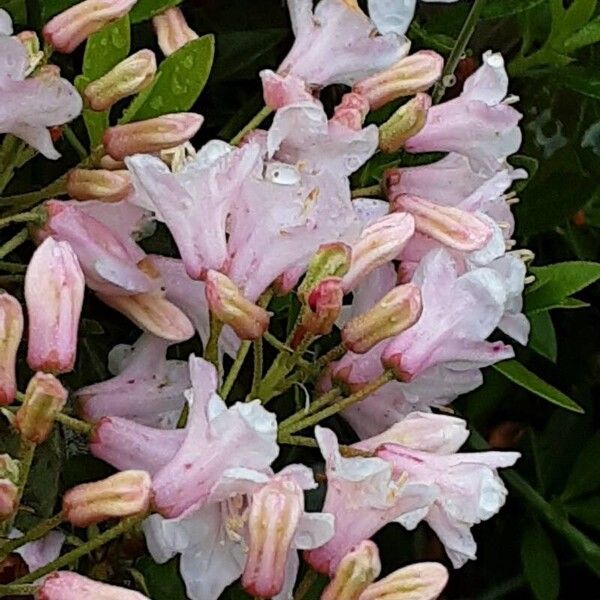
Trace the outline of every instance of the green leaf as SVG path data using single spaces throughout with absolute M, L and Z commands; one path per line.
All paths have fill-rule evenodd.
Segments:
M 548 309 L 563 304 L 566 298 L 592 284 L 600 278 L 600 263 L 580 261 L 571 261 L 540 267 L 532 267 L 531 271 L 536 278 L 536 283 L 528 289 L 525 295 L 525 309 L 527 313 Z
M 536 519 L 529 519 L 521 541 L 521 558 L 525 576 L 535 597 L 539 600 L 553 600 L 559 597 L 560 579 L 560 571 L 557 557 L 549 537 Z
M 144 98 L 133 114 L 128 114 L 128 120 L 138 121 L 157 117 L 163 114 L 187 111 L 193 106 L 203 89 L 208 79 L 212 67 L 214 55 L 214 35 L 206 35 L 188 43 L 163 61 L 158 71 L 159 76 Z
M 487 0 L 482 10 L 481 17 L 483 19 L 494 19 L 503 18 L 530 10 L 544 3 L 547 0 Z
M 528 346 L 537 353 L 551 361 L 556 363 L 557 357 L 557 343 L 556 332 L 550 315 L 548 311 L 542 311 L 529 316 L 531 327 L 530 337 Z
M 185 587 L 179 573 L 179 560 L 174 558 L 163 564 L 158 564 L 148 557 L 144 557 L 138 562 L 137 567 L 144 577 L 150 596 L 154 600 L 187 600 L 187 596 L 185 591 Z
M 515 181 L 512 189 L 518 193 L 527 187 L 532 179 L 536 174 L 539 168 L 539 161 L 533 157 L 525 155 L 514 155 L 509 158 L 509 163 L 516 168 L 521 168 L 527 171 L 528 175 L 527 179 L 519 180 Z
M 586 525 L 600 531 L 600 495 L 568 503 L 565 507 L 569 515 Z
M 568 38 L 565 43 L 565 52 L 572 53 L 581 48 L 600 42 L 600 15 L 594 19 L 590 21 L 583 27 Z
M 90 109 L 84 109 L 82 113 L 90 143 L 90 148 L 96 148 L 102 141 L 103 134 L 109 125 L 109 111 L 94 111 Z M 76 77 L 75 82 L 75 86 L 81 95 L 91 80 L 86 77 L 82 75 Z
M 574 0 L 561 17 L 559 25 L 561 37 L 566 34 L 567 37 L 572 34 L 582 29 L 592 17 L 596 8 L 597 0 Z
M 598 469 L 598 459 L 600 456 L 600 432 L 589 439 L 587 443 L 580 453 L 572 468 L 571 472 L 563 493 L 561 497 L 563 501 L 582 497 L 600 490 L 600 469 Z
M 514 383 L 542 398 L 565 409 L 580 413 L 585 412 L 579 405 L 566 395 L 530 371 L 518 361 L 513 359 L 498 363 L 492 366 Z
M 129 17 L 127 15 L 117 21 L 105 27 L 100 31 L 92 35 L 87 41 L 84 56 L 82 74 L 92 82 L 107 73 L 120 62 L 128 56 L 130 50 L 131 38 Z
M 169 8 L 180 4 L 183 0 L 139 0 L 130 13 L 131 23 L 138 23 L 149 19 L 158 14 L 163 12 Z
M 556 82 L 580 94 L 596 99 L 600 99 L 600 76 L 596 68 L 579 67 L 571 66 L 570 67 L 557 69 L 551 72 Z

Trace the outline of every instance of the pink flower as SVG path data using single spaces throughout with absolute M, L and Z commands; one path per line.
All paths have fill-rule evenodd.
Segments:
M 116 377 L 79 389 L 76 394 L 82 414 L 88 420 L 95 421 L 106 416 L 114 416 L 123 417 L 146 425 L 171 427 L 175 426 L 185 402 L 184 393 L 190 386 L 189 370 L 187 362 L 179 360 L 166 360 L 166 353 L 170 342 L 149 334 L 143 334 L 133 346 L 115 346 L 109 356 L 109 363 Z
M 275 417 L 261 406 L 259 401 L 235 405 L 227 409 L 217 394 L 217 376 L 215 368 L 208 362 L 192 356 L 190 360 L 190 375 L 193 389 L 185 440 L 173 459 L 153 477 L 154 504 L 161 514 L 168 517 L 184 516 L 203 506 L 209 497 L 213 488 L 232 469 L 244 468 L 259 471 L 266 470 L 278 454 Z
M 9 37 L 6 32 L 10 30 L 10 17 L 4 12 L 4 31 L 0 31 L 0 107 L 0 132 L 12 134 L 29 144 L 50 159 L 56 159 L 61 156 L 54 148 L 48 128 L 66 123 L 76 118 L 82 110 L 82 99 L 72 84 L 58 76 L 45 76 L 25 78 L 29 68 L 29 61 L 25 47 L 16 39 Z
M 131 590 L 98 582 L 70 571 L 57 571 L 45 578 L 41 586 L 36 593 L 35 600 L 81 600 L 85 598 L 94 598 L 94 600 L 147 600 L 146 596 Z
M 31 573 L 32 572 L 50 563 L 58 558 L 65 540 L 65 536 L 62 532 L 54 530 L 41 538 L 28 543 L 13 551 L 22 557 Z M 8 536 L 12 539 L 19 538 L 23 535 L 19 530 L 13 529 Z
M 12 20 L 8 12 L 4 9 L 0 9 L 0 35 L 11 36 L 13 32 Z
M 292 24 L 296 39 L 288 55 L 281 64 L 278 71 L 282 75 L 291 74 L 304 80 L 311 86 L 323 87 L 332 83 L 342 83 L 350 85 L 393 64 L 408 53 L 409 44 L 405 37 L 392 33 L 378 36 L 376 26 L 362 11 L 355 0 L 320 0 L 313 13 L 311 0 L 290 0 L 288 3 Z
M 478 171 L 495 172 L 508 156 L 517 151 L 521 143 L 521 134 L 518 125 L 522 115 L 509 105 L 505 99 L 508 91 L 508 80 L 501 55 L 488 52 L 483 57 L 484 65 L 465 81 L 463 92 L 460 97 L 433 107 L 429 110 L 425 127 L 405 144 L 405 149 L 409 152 L 427 152 L 434 151 L 455 152 L 467 157 Z
M 25 296 L 29 320 L 28 352 L 27 361 L 32 370 L 39 370 L 56 374 L 68 372 L 74 369 L 79 321 L 83 302 L 85 283 L 83 274 L 76 256 L 68 242 L 58 242 L 49 236 L 35 251 L 28 266 L 25 279 Z
M 383 33 L 394 32 L 402 34 L 407 31 L 415 13 L 416 4 L 416 0 L 404 0 L 400 3 L 395 0 L 368 0 L 368 7 L 370 16 L 376 24 L 379 31 Z M 428 2 L 454 2 L 457 0 L 422 0 Z
M 23 332 L 24 323 L 21 305 L 15 298 L 4 291 L 0 291 L 0 406 L 10 404 L 14 401 L 16 393 L 16 356 Z
M 259 73 L 262 81 L 265 104 L 274 110 L 280 109 L 290 104 L 295 104 L 305 102 L 318 102 L 312 95 L 304 81 L 290 74 L 283 76 L 276 73 L 270 70 L 264 70 Z
M 182 12 L 178 7 L 175 6 L 168 9 L 162 13 L 153 17 L 152 21 L 157 37 L 159 46 L 165 56 L 169 56 L 189 42 L 199 37 L 188 25 Z

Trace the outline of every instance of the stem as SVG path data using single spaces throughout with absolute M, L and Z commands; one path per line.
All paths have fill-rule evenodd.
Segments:
M 63 413 L 56 413 L 55 420 L 65 426 L 72 430 L 77 432 L 88 436 L 92 433 L 93 429 L 92 425 L 86 422 L 67 415 Z
M 392 371 L 385 371 L 380 377 L 374 380 L 352 395 L 337 402 L 333 405 L 324 409 L 285 428 L 280 428 L 280 434 L 291 434 L 317 424 L 323 420 L 330 417 L 364 399 L 381 387 L 394 379 L 394 375 Z
M 26 271 L 27 267 L 26 265 L 19 263 L 8 262 L 4 261 L 0 261 L 0 270 L 5 271 L 11 273 L 22 273 Z
M 434 104 L 438 104 L 444 95 L 446 88 L 444 81 L 449 75 L 453 75 L 459 62 L 465 51 L 479 19 L 485 0 L 474 0 L 471 10 L 464 23 L 460 33 L 452 50 L 443 70 L 441 79 L 436 85 L 432 94 L 432 100 Z
M 39 588 L 39 584 L 11 584 L 8 586 L 0 586 L 3 590 L 0 590 L 0 597 L 8 595 L 21 596 L 32 596 L 36 593 Z M 4 592 L 4 588 L 10 588 L 5 591 Z
M 67 140 L 77 153 L 81 160 L 85 160 L 88 156 L 88 152 L 69 125 L 65 124 L 63 127 L 63 131 Z
M 26 241 L 27 241 L 29 237 L 29 233 L 26 227 L 1 246 L 0 247 L 0 259 L 5 257 Z
M 320 357 L 317 364 L 322 368 L 327 366 L 330 363 L 342 357 L 347 351 L 347 350 L 343 344 L 338 345 L 329 351 L 324 355 Z
M 19 208 L 28 208 L 34 206 L 42 201 L 53 197 L 62 195 L 66 193 L 66 176 L 63 176 L 41 189 L 36 191 L 18 195 L 1 198 L 2 204 L 11 205 Z
M 263 336 L 266 341 L 273 347 L 281 352 L 286 352 L 291 355 L 295 351 L 290 347 L 276 338 L 275 336 L 267 331 Z
M 253 350 L 254 362 L 253 377 L 251 391 L 249 396 L 249 400 L 255 398 L 262 378 L 263 368 L 263 344 L 262 337 L 252 342 Z
M 43 219 L 42 215 L 36 211 L 32 211 L 30 212 L 25 212 L 6 217 L 0 219 L 0 228 L 1 228 L 13 223 L 26 222 L 36 222 L 41 223 Z
M 296 593 L 294 596 L 294 600 L 302 600 L 308 593 L 318 578 L 317 572 L 310 569 L 305 572 L 305 574 L 297 589 Z
M 300 410 L 286 419 L 280 424 L 280 428 L 284 429 L 310 415 L 334 401 L 341 394 L 341 390 L 335 386 L 334 388 L 317 399 L 306 409 Z
M 237 145 L 243 138 L 246 134 L 255 129 L 273 112 L 271 108 L 265 106 L 230 140 L 230 144 Z
M 352 198 L 380 196 L 382 193 L 382 188 L 380 184 L 376 184 L 371 186 L 360 188 L 353 189 L 351 194 Z
M 58 513 L 58 514 L 48 519 L 41 522 L 25 533 L 22 537 L 7 541 L 7 542 L 0 546 L 0 560 L 4 560 L 5 557 L 13 551 L 29 542 L 39 539 L 49 532 L 57 527 L 62 523 L 63 519 L 62 513 Z
M 304 436 L 278 435 L 278 442 L 281 444 L 314 448 L 319 448 L 317 441 L 313 438 Z M 348 458 L 359 457 L 371 458 L 375 455 L 371 452 L 362 450 L 345 445 L 339 445 L 340 453 L 343 456 Z
M 15 501 L 15 506 L 19 507 L 21 503 L 23 495 L 29 476 L 29 474 L 35 453 L 36 445 L 26 440 L 22 439 L 21 442 L 18 486 L 17 487 L 17 495 Z M 10 532 L 13 526 L 17 511 L 15 511 L 12 516 L 3 523 L 2 528 L 2 533 Z
M 220 368 L 219 361 L 219 339 L 223 326 L 223 325 L 211 312 L 210 317 L 210 335 L 204 353 L 204 358 L 213 364 L 217 369 L 218 372 Z
M 226 379 L 221 389 L 220 394 L 221 398 L 225 401 L 229 394 L 238 376 L 252 344 L 250 341 L 242 341 L 236 355 L 236 357 L 229 371 Z
M 113 540 L 130 530 L 142 521 L 147 516 L 145 515 L 124 519 L 115 526 L 96 536 L 87 542 L 46 565 L 16 580 L 13 584 L 7 585 L 0 585 L 0 597 L 10 595 L 14 584 L 20 584 L 30 583 L 54 571 L 71 564 L 83 556 Z

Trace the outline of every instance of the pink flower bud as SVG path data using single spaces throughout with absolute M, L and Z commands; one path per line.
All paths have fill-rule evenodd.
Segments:
M 342 339 L 346 348 L 358 354 L 366 353 L 375 345 L 385 339 L 395 336 L 412 326 L 420 317 L 422 310 L 420 289 L 415 285 L 411 283 L 395 287 L 374 306 L 368 311 L 350 320 L 342 330 Z
M 331 581 L 321 596 L 321 600 L 359 600 L 363 591 L 379 576 L 381 569 L 378 547 L 371 540 L 365 540 L 359 544 L 341 560 Z
M 431 106 L 431 98 L 426 94 L 420 93 L 401 107 L 383 124 L 379 127 L 379 147 L 381 151 L 391 154 L 397 151 L 403 147 L 407 140 L 419 133 L 425 126 L 428 112 Z
M 287 562 L 291 544 L 304 509 L 304 499 L 302 490 L 296 483 L 288 479 L 274 479 L 253 495 L 248 521 L 249 535 L 248 554 L 242 578 L 242 584 L 245 590 L 254 596 L 265 597 L 277 596 L 283 587 Z
M 303 314 L 299 331 L 306 332 L 315 335 L 325 335 L 330 333 L 341 311 L 344 295 L 342 281 L 339 277 L 329 277 L 319 282 L 310 294 Z M 300 340 L 294 339 L 291 344 L 295 349 Z
M 301 301 L 306 304 L 310 295 L 319 283 L 324 279 L 330 277 L 342 277 L 347 273 L 351 263 L 351 248 L 343 243 L 339 242 L 321 245 L 310 262 L 304 278 L 298 289 L 298 296 Z
M 163 13 L 154 17 L 152 21 L 158 40 L 158 44 L 165 56 L 168 56 L 189 42 L 200 37 L 188 25 L 182 12 L 178 7 L 173 7 L 168 9 Z
M 25 296 L 29 320 L 29 328 L 27 361 L 31 369 L 44 371 L 56 374 L 69 372 L 73 369 L 76 355 L 78 326 L 84 296 L 85 280 L 77 258 L 68 242 L 58 242 L 49 236 L 35 251 L 28 266 L 25 278 Z
M 12 516 L 17 509 L 18 487 L 13 481 L 5 478 L 0 478 L 0 522 Z
M 217 271 L 209 270 L 206 276 L 206 296 L 210 311 L 214 314 L 217 319 L 223 323 L 230 326 L 240 338 L 250 340 L 260 338 L 268 328 L 270 315 L 267 311 L 246 299 L 238 288 L 228 277 Z
M 201 115 L 193 113 L 178 113 L 160 116 L 156 118 L 108 128 L 104 134 L 103 141 L 106 152 L 115 160 L 121 160 L 130 155 L 141 153 L 152 153 L 178 146 L 190 140 L 200 128 L 204 119 Z
M 121 99 L 134 95 L 146 88 L 152 83 L 157 69 L 155 54 L 150 50 L 145 49 L 135 53 L 116 65 L 107 73 L 87 86 L 84 91 L 84 95 L 91 109 L 95 111 L 103 111 L 108 109 Z
M 20 303 L 12 296 L 0 290 L 0 405 L 7 405 L 13 403 L 16 393 L 16 356 L 23 332 L 23 315 Z
M 118 161 L 106 154 L 100 160 L 99 164 L 101 168 L 109 171 L 122 170 L 126 168 L 124 161 Z
M 415 223 L 411 215 L 403 213 L 398 213 L 385 216 L 364 229 L 358 241 L 352 248 L 352 259 L 349 271 L 343 278 L 344 291 L 349 292 L 357 286 L 362 279 L 377 268 L 390 261 L 396 259 L 407 242 L 414 235 Z
M 112 518 L 120 518 L 143 514 L 149 510 L 151 479 L 147 472 L 136 470 L 127 470 L 116 474 L 103 480 L 79 485 L 67 491 L 63 497 L 63 513 L 65 520 L 78 527 L 85 527 Z
M 369 104 L 361 95 L 353 93 L 348 93 L 343 96 L 341 103 L 336 107 L 331 121 L 334 123 L 339 123 L 349 129 L 356 131 L 360 131 L 367 115 L 369 111 Z
M 35 595 L 35 600 L 83 600 L 87 599 L 100 600 L 147 600 L 147 597 L 135 591 L 98 582 L 70 571 L 57 571 L 46 577 Z
M 34 375 L 28 384 L 23 402 L 16 414 L 15 425 L 22 438 L 34 444 L 39 444 L 46 440 L 52 431 L 56 414 L 60 412 L 65 405 L 68 395 L 67 390 L 63 387 L 58 379 L 52 375 L 39 372 Z
M 405 194 L 400 194 L 390 200 L 393 210 L 402 211 L 412 214 L 414 218 L 417 231 L 430 237 L 450 248 L 464 252 L 471 252 L 483 248 L 493 233 L 489 225 L 471 213 L 454 207 L 438 205 L 416 196 Z
M 411 565 L 395 571 L 385 578 L 369 586 L 360 596 L 359 600 L 434 600 L 438 598 L 448 581 L 448 571 L 442 564 L 431 562 L 424 562 Z
M 43 35 L 47 42 L 60 52 L 69 54 L 91 35 L 111 23 L 126 15 L 138 0 L 85 0 L 59 14 L 48 22 L 43 29 Z
M 361 81 L 354 86 L 353 91 L 362 96 L 368 101 L 371 110 L 375 110 L 388 103 L 398 98 L 414 95 L 419 92 L 423 92 L 430 88 L 441 76 L 444 62 L 442 57 L 434 51 L 423 50 L 404 58 L 389 68 Z
M 99 200 L 105 202 L 117 202 L 127 197 L 132 190 L 131 178 L 128 170 L 108 170 L 74 169 L 69 172 L 67 179 L 67 192 L 72 198 L 83 201 L 88 200 Z

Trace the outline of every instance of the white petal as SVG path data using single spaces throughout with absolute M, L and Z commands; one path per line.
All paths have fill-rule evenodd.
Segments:
M 331 514 L 327 513 L 304 513 L 299 522 L 293 542 L 293 546 L 298 549 L 310 549 L 317 548 L 323 545 L 333 537 L 335 517 Z
M 416 5 L 416 0 L 368 0 L 368 6 L 369 14 L 372 20 L 381 34 L 392 33 L 403 34 L 407 31 L 414 16 Z

